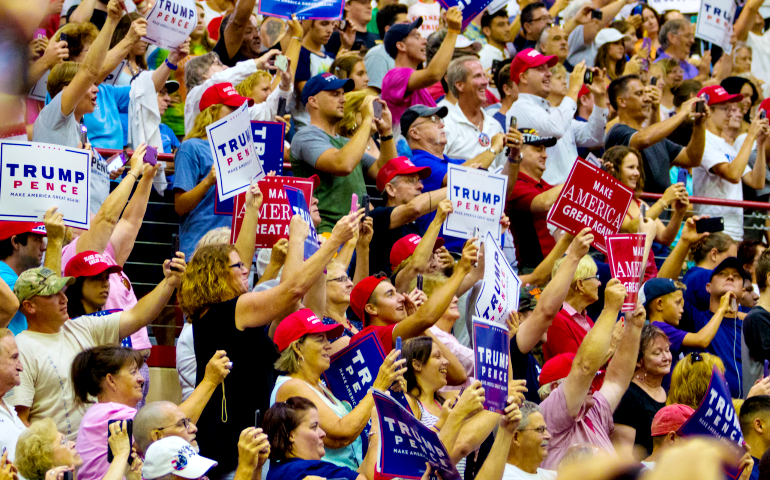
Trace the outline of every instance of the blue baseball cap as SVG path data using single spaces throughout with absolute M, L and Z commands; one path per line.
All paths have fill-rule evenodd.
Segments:
M 679 290 L 674 281 L 667 278 L 651 278 L 645 282 L 639 294 L 639 300 L 646 309 L 648 305 L 652 300 Z
M 390 27 L 384 36 L 383 43 L 386 51 L 392 58 L 396 58 L 398 51 L 396 45 L 396 43 L 403 40 L 412 31 L 422 25 L 423 21 L 422 17 L 419 17 L 410 24 L 395 24 Z
M 327 72 L 327 73 L 318 74 L 307 81 L 303 89 L 301 100 L 302 104 L 306 105 L 309 98 L 323 91 L 330 91 L 342 88 L 346 93 L 353 90 L 355 87 L 355 82 L 351 79 L 340 79 L 332 73 Z

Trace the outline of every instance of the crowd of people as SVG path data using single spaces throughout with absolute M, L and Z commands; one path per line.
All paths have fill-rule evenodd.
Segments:
M 661 12 L 638 0 L 516 0 L 464 22 L 460 7 L 445 9 L 434 0 L 345 0 L 341 20 L 284 19 L 257 14 L 257 0 L 196 1 L 197 25 L 177 48 L 163 49 L 145 42 L 152 0 L 0 0 L 2 141 L 32 141 L 90 152 L 90 229 L 68 227 L 55 205 L 40 222 L 0 221 L 0 480 L 103 480 L 379 478 L 382 439 L 373 391 L 390 394 L 424 426 L 436 432 L 461 478 L 493 480 L 609 479 L 613 478 L 718 479 L 728 464 L 746 480 L 770 478 L 770 300 L 770 220 L 743 211 L 738 200 L 769 201 L 770 38 L 762 0 L 748 0 L 735 17 L 730 52 L 695 38 L 695 22 L 677 10 Z M 448 186 L 450 164 L 490 171 L 508 179 L 500 225 L 503 253 L 521 280 L 518 309 L 505 316 L 509 342 L 508 389 L 503 412 L 484 411 L 485 391 L 475 369 L 472 320 L 491 246 L 450 234 L 443 225 L 454 209 Z M 255 248 L 264 198 L 257 182 L 246 190 L 240 232 L 232 237 L 230 216 L 217 214 L 217 171 L 205 130 L 246 103 L 250 120 L 278 122 L 285 131 L 286 174 L 313 181 L 308 216 L 292 215 L 286 236 L 268 248 Z M 569 234 L 546 221 L 577 161 L 591 162 L 634 193 L 619 230 L 645 236 L 638 300 L 631 312 L 622 308 L 632 286 L 613 278 L 607 256 L 595 247 L 590 227 Z M 179 218 L 179 252 L 162 264 L 162 281 L 140 296 L 125 271 L 154 191 L 170 193 Z M 680 430 L 706 397 L 713 372 L 725 377 L 745 442 L 740 459 L 708 439 L 687 438 Z M 170 302 L 182 313 L 185 324 L 175 346 L 182 402 L 147 401 L 154 337 L 147 328 Z M 380 345 L 385 359 L 371 370 L 367 394 L 354 406 L 323 379 L 336 353 L 371 334 Z M 104 149 L 131 151 L 124 166 L 111 167 Z M 174 161 L 145 162 L 152 148 Z M 721 219 L 721 228 L 702 230 L 700 221 Z M 306 244 L 318 232 L 319 246 L 306 255 Z M 717 199 L 692 205 L 691 196 Z

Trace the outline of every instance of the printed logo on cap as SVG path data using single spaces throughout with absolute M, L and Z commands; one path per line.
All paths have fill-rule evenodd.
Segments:
M 417 235 L 412 235 L 414 236 L 407 237 L 407 240 L 415 245 L 418 245 L 421 240 L 421 237 Z
M 335 75 L 329 72 L 327 72 L 322 74 L 321 73 L 321 77 L 325 79 L 328 82 L 335 81 L 333 80 L 338 80 L 338 77 Z
M 415 166 L 411 161 L 407 159 L 408 160 L 404 160 L 405 165 L 411 167 L 415 167 Z
M 92 265 L 100 263 L 107 263 L 106 260 L 101 254 L 96 253 L 88 256 L 83 259 L 88 265 Z
M 540 56 L 540 53 L 536 50 L 533 49 L 526 55 L 530 57 L 535 57 Z
M 171 461 L 173 469 L 178 471 L 183 470 L 187 465 L 187 458 L 183 455 L 180 453 L 176 458 Z
M 42 235 L 46 235 L 47 233 L 44 225 L 40 225 L 32 229 L 30 232 L 33 233 Z
M 310 315 L 306 320 L 308 323 L 313 324 L 321 323 L 321 321 L 318 317 L 314 315 Z
M 234 96 L 238 95 L 237 91 L 236 90 L 232 85 L 229 85 L 223 88 L 223 93 L 227 94 L 227 96 Z

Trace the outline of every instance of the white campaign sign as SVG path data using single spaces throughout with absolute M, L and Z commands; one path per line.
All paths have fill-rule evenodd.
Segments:
M 142 40 L 162 48 L 174 50 L 186 40 L 195 28 L 198 21 L 195 0 L 157 0 L 147 16 L 147 25 L 146 34 Z
M 733 31 L 733 22 L 735 17 L 736 7 L 734 0 L 702 0 L 698 17 L 695 35 L 698 38 L 722 47 L 725 53 L 731 53 L 731 45 L 730 41 Z
M 89 202 L 90 154 L 87 150 L 40 143 L 15 141 L 2 141 L 0 145 L 0 220 L 21 221 L 42 221 L 45 213 L 51 206 L 57 206 L 64 217 L 64 223 L 69 226 L 85 229 L 90 228 Z
M 249 187 L 253 179 L 258 180 L 266 175 L 254 148 L 247 101 L 242 106 L 226 117 L 206 127 L 207 135 L 217 172 L 218 192 L 219 201 L 224 201 L 246 191 Z
M 501 242 L 501 229 L 500 220 L 503 213 L 508 177 L 492 173 L 485 170 L 473 169 L 451 164 L 448 167 L 448 198 L 452 202 L 453 212 L 448 215 L 443 225 L 444 231 L 448 234 L 461 238 L 469 239 L 473 237 L 474 228 L 478 227 L 481 232 L 492 232 L 495 239 Z
M 685 14 L 698 13 L 700 8 L 701 0 L 649 0 L 648 4 L 658 12 L 663 12 L 671 9 L 675 9 Z
M 486 233 L 484 245 L 485 268 L 483 282 L 475 306 L 476 316 L 490 322 L 505 325 L 506 319 L 511 311 L 518 311 L 521 281 L 508 263 L 499 243 L 490 232 Z

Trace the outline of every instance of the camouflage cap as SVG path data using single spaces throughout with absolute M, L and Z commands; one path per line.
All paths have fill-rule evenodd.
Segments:
M 30 299 L 35 296 L 42 295 L 42 296 L 53 295 L 61 291 L 64 287 L 75 283 L 75 278 L 71 277 L 59 277 L 57 273 L 50 269 L 45 267 L 39 267 L 24 271 L 18 278 L 14 287 L 14 293 L 21 302 Z
M 520 292 L 519 311 L 533 310 L 536 306 L 542 291 L 539 286 L 532 286 L 528 285 L 520 288 Z

